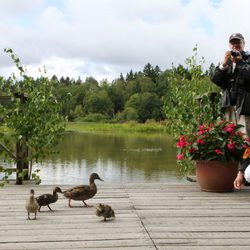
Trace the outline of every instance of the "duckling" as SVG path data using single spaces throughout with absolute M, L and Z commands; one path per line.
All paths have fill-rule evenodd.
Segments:
M 96 215 L 100 217 L 101 216 L 105 217 L 104 218 L 104 220 L 105 222 L 107 218 L 115 217 L 115 215 L 114 211 L 111 206 L 103 204 L 99 204 L 96 208 Z
M 32 188 L 30 191 L 30 196 L 27 200 L 26 202 L 26 206 L 25 207 L 28 213 L 28 218 L 30 221 L 30 213 L 34 213 L 35 215 L 34 220 L 36 220 L 36 218 L 38 207 L 39 206 L 37 201 L 34 196 L 34 191 Z
M 97 192 L 97 188 L 95 183 L 94 180 L 97 179 L 103 181 L 99 176 L 97 173 L 92 173 L 89 178 L 89 185 L 84 185 L 76 186 L 67 190 L 63 192 L 65 197 L 69 199 L 68 204 L 69 207 L 73 207 L 71 205 L 71 200 L 81 200 L 84 204 L 84 206 L 88 206 L 85 201 L 93 197 L 94 197 Z
M 58 194 L 56 193 L 62 193 L 62 189 L 61 191 L 60 187 L 55 187 L 53 191 L 53 194 L 45 194 L 41 195 L 38 197 L 36 199 L 39 205 L 38 212 L 39 210 L 39 213 L 42 206 L 46 206 L 51 210 L 49 211 L 53 211 L 49 205 L 49 204 L 54 203 L 58 200 Z

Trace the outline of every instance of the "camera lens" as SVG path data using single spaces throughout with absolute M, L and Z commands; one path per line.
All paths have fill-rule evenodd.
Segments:
M 239 52 L 234 50 L 232 51 L 231 52 L 232 57 L 238 57 L 239 56 Z

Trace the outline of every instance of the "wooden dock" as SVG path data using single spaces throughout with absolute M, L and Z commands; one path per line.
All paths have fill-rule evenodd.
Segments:
M 54 186 L 38 185 L 25 185 L 21 186 L 9 185 L 0 189 L 0 249 L 6 250 L 31 249 L 39 250 L 44 249 L 71 249 L 130 249 L 134 250 L 161 249 L 181 250 L 186 249 L 250 249 L 250 188 L 246 186 L 243 190 L 230 193 L 210 193 L 201 191 L 196 183 L 191 183 L 183 181 L 183 183 L 150 183 L 109 185 L 102 183 L 98 185 L 99 190 L 96 196 L 87 203 L 94 205 L 105 203 L 111 205 L 115 211 L 116 216 L 114 220 L 103 222 L 102 218 L 95 216 L 95 207 L 82 207 L 82 202 L 72 201 L 73 208 L 68 208 L 66 199 L 61 195 L 57 203 L 50 205 L 55 212 L 50 212 L 47 207 L 42 207 L 42 212 L 38 213 L 37 220 L 27 220 L 27 214 L 25 210 L 25 201 L 29 194 L 30 187 L 34 189 L 36 195 L 51 192 Z M 60 186 L 64 190 L 70 186 Z

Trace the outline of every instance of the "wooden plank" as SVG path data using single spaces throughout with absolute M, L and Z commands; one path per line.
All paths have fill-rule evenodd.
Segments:
M 133 239 L 135 240 L 139 238 L 142 239 L 147 239 L 146 234 L 144 233 L 135 233 L 119 232 L 113 233 L 111 230 L 111 233 L 99 234 L 95 234 L 93 231 L 87 234 L 80 233 L 82 232 L 78 230 L 78 234 L 72 234 L 72 233 L 60 235 L 53 233 L 55 234 L 47 234 L 45 230 L 41 230 L 37 232 L 33 232 L 33 230 L 31 230 L 28 235 L 17 235 L 7 236 L 0 236 L 0 243 L 2 244 L 12 242 L 28 242 L 26 241 L 35 242 L 51 242 L 55 241 L 59 242 L 68 241 L 76 241 L 74 240 L 81 241 L 88 241 L 111 240 L 128 239 L 132 240 Z
M 35 185 L 29 184 L 21 186 L 8 185 L 0 190 L 0 249 L 80 249 L 84 248 L 93 249 L 202 249 L 237 249 L 240 245 L 240 249 L 249 249 L 250 241 L 250 228 L 248 220 L 250 213 L 250 191 L 249 186 L 240 191 L 229 193 L 210 193 L 201 191 L 196 183 L 182 182 L 174 183 L 135 183 L 108 185 L 104 184 L 99 185 L 97 195 L 87 203 L 95 206 L 87 208 L 82 207 L 82 202 L 73 201 L 74 208 L 67 208 L 67 200 L 60 193 L 58 202 L 50 206 L 56 211 L 50 212 L 46 207 L 42 208 L 43 213 L 38 213 L 36 221 L 29 221 L 24 207 L 25 202 L 31 188 L 35 189 L 35 194 L 52 193 L 53 188 L 58 185 Z M 95 215 L 95 207 L 99 203 L 106 203 L 111 205 L 116 213 L 116 219 L 106 222 Z M 60 185 L 64 191 L 72 185 Z
M 231 246 L 236 245 L 234 246 L 239 246 L 239 249 L 241 249 L 240 245 L 241 246 L 248 245 L 249 248 L 250 243 L 250 239 L 248 238 L 245 239 L 243 244 L 241 243 L 241 239 L 233 238 L 230 239 L 230 238 L 225 241 L 225 238 L 221 239 L 221 238 L 216 239 L 206 238 L 202 239 L 198 238 L 194 239 L 190 238 L 178 238 L 177 240 L 172 238 L 168 239 L 158 239 L 156 240 L 156 244 L 159 246 L 169 246 L 177 244 L 180 246 L 182 245 L 191 246 Z
M 12 243 L 4 244 L 2 249 L 7 250 L 13 250 L 26 249 L 24 250 L 35 249 L 37 250 L 44 249 L 48 250 L 53 249 L 59 250 L 68 249 L 66 250 L 73 249 L 93 249 L 91 250 L 98 249 L 103 249 L 103 250 L 107 249 L 121 250 L 125 249 L 140 250 L 155 250 L 155 248 L 149 240 L 141 239 L 132 240 L 128 239 L 122 240 L 124 239 L 120 239 L 118 240 L 108 240 L 80 241 L 71 241 L 55 242 L 57 241 L 51 242 L 38 242 Z
M 157 245 L 157 249 L 160 250 L 202 250 L 200 249 L 205 250 L 239 250 L 237 249 L 249 250 L 249 246 L 241 246 L 237 247 L 237 245 L 230 246 L 226 245 L 222 246 L 204 246 L 198 245 L 200 246 L 196 246 L 190 245 L 192 246 L 187 246 L 187 244 L 181 245 L 177 243 L 178 244 L 172 244 L 169 246 L 165 246 L 167 245 L 162 246 Z

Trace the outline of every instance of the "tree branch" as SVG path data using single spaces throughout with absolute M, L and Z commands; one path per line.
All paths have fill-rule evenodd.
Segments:
M 1 150 L 7 153 L 10 157 L 16 161 L 16 157 L 6 146 L 1 143 L 0 144 L 0 150 Z

